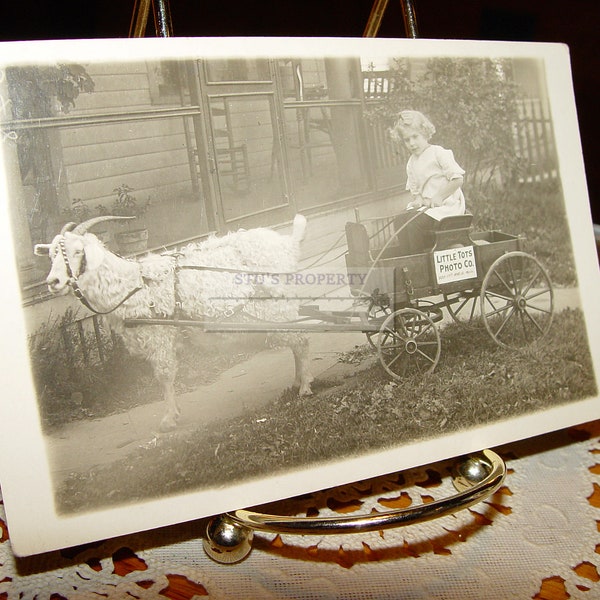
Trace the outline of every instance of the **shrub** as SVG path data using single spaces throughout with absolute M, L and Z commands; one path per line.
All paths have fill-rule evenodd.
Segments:
M 505 61 L 488 59 L 456 58 L 434 58 L 429 60 L 423 73 L 414 79 L 410 79 L 408 62 L 401 60 L 396 62 L 391 74 L 391 91 L 380 104 L 371 109 L 370 118 L 391 125 L 399 111 L 406 109 L 418 110 L 426 114 L 436 126 L 436 132 L 433 141 L 453 150 L 459 163 L 466 170 L 465 187 L 471 194 L 485 193 L 500 182 L 504 184 L 515 180 L 518 169 L 518 160 L 515 148 L 515 137 L 518 120 L 518 86 L 509 79 L 510 66 Z
M 73 310 L 68 310 L 62 318 L 49 319 L 28 339 L 33 379 L 43 428 L 47 432 L 73 421 L 94 417 L 98 418 L 126 411 L 138 406 L 160 401 L 162 397 L 160 387 L 155 384 L 151 368 L 148 362 L 129 353 L 120 339 L 111 335 L 98 321 L 96 327 L 91 327 L 92 320 L 77 321 Z M 264 339 L 260 336 L 209 336 L 204 337 L 204 344 L 181 340 L 179 371 L 175 384 L 177 393 L 186 392 L 214 381 L 220 373 L 264 348 Z
M 479 230 L 500 230 L 508 233 L 522 235 L 525 239 L 525 251 L 536 256 L 548 270 L 551 280 L 555 286 L 577 285 L 577 279 L 570 235 L 561 187 L 557 181 L 514 183 L 502 190 L 491 190 L 486 194 L 472 195 L 468 196 L 468 206 L 474 217 L 474 229 Z
M 48 425 L 69 420 L 73 414 L 80 411 L 87 391 L 98 381 L 97 371 L 86 364 L 86 353 L 73 351 L 91 335 L 83 333 L 83 339 L 77 340 L 69 330 L 69 326 L 75 322 L 73 311 L 69 310 L 61 318 L 49 319 L 28 339 L 33 381 L 37 392 L 41 417 L 44 424 Z

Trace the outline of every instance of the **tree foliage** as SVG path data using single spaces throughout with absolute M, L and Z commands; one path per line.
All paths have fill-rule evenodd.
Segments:
M 61 64 L 57 65 L 12 67 L 5 70 L 13 119 L 17 121 L 49 118 L 68 113 L 75 106 L 75 102 L 81 93 L 90 93 L 94 91 L 94 82 L 83 66 L 75 64 Z M 20 130 L 17 139 L 17 151 L 22 181 L 33 186 L 33 197 L 27 200 L 26 212 L 33 243 L 47 239 L 48 220 L 60 214 L 56 180 L 60 166 L 54 153 L 52 133 L 49 129 L 33 127 Z
M 75 105 L 75 101 L 81 93 L 90 93 L 94 91 L 94 82 L 83 66 L 76 64 L 61 64 L 54 66 L 41 66 L 11 67 L 6 71 L 12 105 L 15 119 L 41 118 L 54 116 L 57 112 L 68 113 Z
M 466 170 L 465 183 L 471 193 L 486 192 L 489 186 L 515 178 L 518 166 L 514 143 L 518 121 L 518 87 L 510 78 L 510 64 L 500 60 L 445 57 L 429 59 L 422 74 L 415 77 L 409 77 L 411 65 L 405 60 L 397 60 L 391 72 L 391 92 L 372 110 L 371 118 L 382 119 L 391 125 L 399 111 L 407 109 L 418 110 L 427 115 L 435 125 L 437 131 L 432 141 L 453 150 L 458 162 Z

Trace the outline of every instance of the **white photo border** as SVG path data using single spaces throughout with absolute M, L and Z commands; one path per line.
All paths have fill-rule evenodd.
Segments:
M 252 481 L 78 515 L 60 516 L 55 512 L 52 484 L 29 363 L 26 335 L 8 208 L 8 175 L 3 165 L 0 172 L 2 214 L 0 231 L 5 244 L 0 268 L 2 272 L 2 354 L 0 420 L 2 431 L 0 446 L 0 478 L 13 551 L 20 557 L 192 520 L 240 508 L 238 499 L 251 506 L 420 465 L 529 437 L 599 418 L 600 412 L 599 398 L 591 398 L 537 413 L 434 439 Z M 518 57 L 544 60 L 562 183 L 589 342 L 596 374 L 600 372 L 600 318 L 597 307 L 600 290 L 596 253 L 571 76 L 568 48 L 562 45 L 464 41 L 422 40 L 261 38 L 173 38 L 167 39 L 15 42 L 0 45 L 0 70 L 7 66 L 78 61 L 83 63 L 196 57 L 213 58 L 236 56 L 287 57 L 381 55 L 397 56 Z

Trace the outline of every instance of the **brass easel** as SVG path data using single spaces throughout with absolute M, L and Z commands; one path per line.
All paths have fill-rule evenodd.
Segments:
M 150 9 L 152 5 L 154 18 L 156 37 L 169 37 L 173 36 L 172 22 L 170 14 L 169 0 L 135 0 L 129 32 L 129 37 L 144 37 L 146 32 Z M 385 13 L 389 0 L 375 0 L 362 37 L 376 37 Z M 407 38 L 418 38 L 417 20 L 413 0 L 400 0 Z
M 375 531 L 427 521 L 465 509 L 481 501 L 496 491 L 502 483 L 506 474 L 506 467 L 502 459 L 489 449 L 475 455 L 460 458 L 455 468 L 453 483 L 458 493 L 444 499 L 413 507 L 380 513 L 342 517 L 291 517 L 239 510 L 213 517 L 208 523 L 203 545 L 208 556 L 220 563 L 234 563 L 244 559 L 250 553 L 254 531 L 284 534 L 319 535 Z M 153 10 L 156 37 L 171 37 L 173 33 L 168 0 L 135 0 L 129 37 L 144 37 L 151 5 Z M 362 37 L 376 37 L 389 0 L 375 0 Z M 407 37 L 417 39 L 418 33 L 413 0 L 400 0 Z
M 367 24 L 363 33 L 363 37 L 376 37 L 388 5 L 388 0 L 375 0 L 368 19 Z M 417 20 L 413 0 L 400 0 L 403 16 L 406 35 L 410 38 L 418 38 Z
M 150 9 L 151 5 L 153 11 L 156 37 L 170 37 L 173 35 L 172 22 L 170 12 L 169 0 L 135 0 L 133 10 L 128 37 L 140 38 L 145 36 Z

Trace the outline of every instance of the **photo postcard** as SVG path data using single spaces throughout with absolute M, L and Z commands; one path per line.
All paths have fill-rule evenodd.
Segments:
M 17 42 L 0 44 L 1 156 L 3 275 L 0 481 L 14 553 L 30 555 L 249 507 L 481 450 L 598 418 L 598 269 L 567 47 L 555 44 L 374 39 L 161 39 Z

